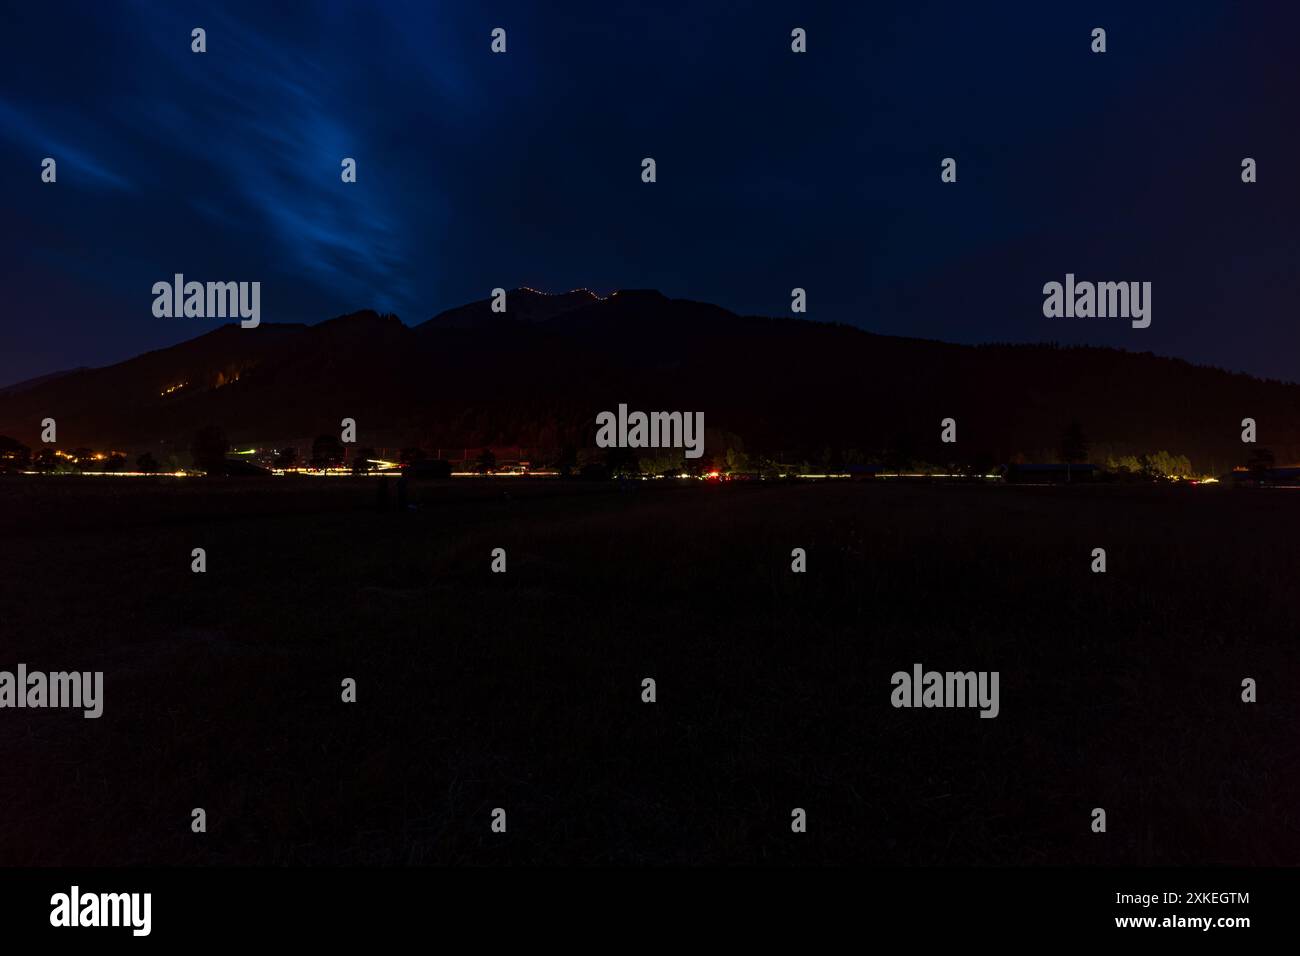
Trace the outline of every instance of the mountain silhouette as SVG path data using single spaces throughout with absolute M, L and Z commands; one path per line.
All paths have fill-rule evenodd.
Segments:
M 1300 459 L 1300 387 L 1153 355 L 1112 349 L 1042 345 L 963 345 L 873 334 L 854 327 L 799 319 L 741 316 L 714 305 L 667 297 L 654 290 L 623 290 L 602 298 L 586 290 L 553 295 L 517 288 L 507 293 L 505 313 L 492 312 L 490 298 L 453 308 L 415 326 L 367 310 L 313 325 L 264 323 L 251 330 L 228 324 L 184 343 L 107 367 L 73 371 L 0 391 L 0 431 L 36 448 L 43 418 L 57 420 L 59 445 L 127 450 L 185 449 L 200 426 L 220 424 L 234 444 L 272 446 L 339 431 L 341 418 L 356 419 L 360 444 L 375 447 L 473 448 L 519 444 L 540 457 L 563 448 L 594 447 L 595 415 L 625 402 L 633 410 L 703 411 L 707 428 L 706 455 L 734 447 L 792 462 L 905 457 L 937 463 L 1054 459 L 1066 426 L 1079 422 L 1097 457 L 1165 451 L 1188 456 L 1196 468 L 1222 471 L 1248 459 L 1253 446 L 1241 443 L 1242 418 L 1256 419 L 1260 441 L 1282 462 Z M 957 444 L 940 443 L 941 420 L 957 421 Z
M 76 368 L 58 371 L 17 382 L 0 388 L 0 395 L 19 392 L 72 373 L 87 370 L 88 367 L 82 366 Z

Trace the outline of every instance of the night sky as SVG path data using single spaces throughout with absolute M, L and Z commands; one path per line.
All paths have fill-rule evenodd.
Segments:
M 74 366 L 108 364 L 209 331 L 222 320 L 153 317 L 151 285 L 181 271 L 188 279 L 262 282 L 262 321 L 317 321 L 365 307 L 398 313 L 409 324 L 504 288 L 652 288 L 754 314 L 789 315 L 791 288 L 808 289 L 809 318 L 852 323 L 874 331 L 964 342 L 1060 340 L 1117 346 L 1300 381 L 1300 245 L 1297 241 L 1300 71 L 1300 14 L 1293 3 L 848 3 L 578 2 L 105 3 L 7 3 L 0 17 L 0 202 L 3 213 L 0 384 Z M 1153 282 L 1152 327 L 1136 331 L 1123 319 L 1045 319 L 1041 287 L 1069 271 L 1081 279 Z M 958 159 L 958 183 L 940 183 L 940 159 Z M 358 183 L 340 183 L 342 157 L 358 159 Z M 1090 53 L 1090 30 L 1108 29 L 1108 53 Z M 58 184 L 39 181 L 44 156 L 58 160 Z M 807 29 L 809 53 L 791 53 L 790 30 Z M 1241 183 L 1240 161 L 1258 160 L 1259 183 Z M 192 27 L 207 29 L 208 53 L 190 52 Z M 508 30 L 508 53 L 490 53 L 490 31 Z M 658 183 L 640 182 L 644 156 L 657 159 Z

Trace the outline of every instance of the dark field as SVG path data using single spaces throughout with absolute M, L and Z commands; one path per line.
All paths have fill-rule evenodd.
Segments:
M 0 480 L 0 669 L 104 670 L 104 717 L 87 721 L 76 711 L 0 710 L 0 865 L 621 862 L 968 864 L 1300 864 L 1300 558 L 1300 492 L 1214 488 L 1036 488 L 859 484 L 618 487 L 499 479 L 413 486 L 414 513 L 376 513 L 373 481 L 71 480 Z M 1001 711 L 892 709 L 890 675 L 918 662 L 937 670 L 999 670 Z M 1108 574 L 1090 573 L 1091 548 L 1107 548 Z M 491 548 L 508 550 L 508 573 L 489 573 Z M 491 808 L 507 809 L 509 833 L 489 832 Z M 790 573 L 791 548 L 807 548 L 808 573 Z M 190 573 L 191 548 L 207 549 L 208 573 Z M 808 833 L 790 833 L 791 808 L 807 809 Z M 1259 681 L 1259 703 L 1241 702 L 1241 678 Z M 640 702 L 642 677 L 658 680 L 658 703 Z M 190 832 L 191 808 L 207 809 L 208 833 Z M 342 678 L 358 680 L 358 703 L 340 702 Z M 1108 833 L 1090 832 L 1092 807 L 1106 808 Z

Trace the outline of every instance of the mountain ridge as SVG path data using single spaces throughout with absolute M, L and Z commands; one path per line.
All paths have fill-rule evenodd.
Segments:
M 625 401 L 631 408 L 703 410 L 711 438 L 705 448 L 735 447 L 772 455 L 990 461 L 1051 456 L 1066 424 L 1079 420 L 1099 453 L 1138 454 L 1161 450 L 1187 455 L 1200 467 L 1222 469 L 1249 456 L 1239 437 L 1243 417 L 1259 421 L 1260 443 L 1286 459 L 1300 458 L 1300 387 L 1152 354 L 1088 346 L 961 344 L 872 333 L 856 327 L 792 317 L 742 316 L 710 303 L 669 298 L 654 290 L 621 290 L 603 298 L 586 289 L 554 295 L 521 288 L 507 293 L 507 311 L 493 314 L 489 298 L 446 310 L 415 326 L 367 309 L 311 325 L 267 322 L 252 330 L 230 323 L 181 343 L 102 368 L 70 372 L 16 391 L 0 391 L 0 431 L 35 447 L 42 418 L 56 418 L 61 446 L 183 449 L 199 426 L 218 423 L 239 444 L 274 444 L 337 431 L 342 417 L 357 419 L 361 444 L 379 447 L 515 445 L 550 450 L 593 446 L 595 414 Z M 940 421 L 950 416 L 959 422 L 956 446 L 939 443 Z

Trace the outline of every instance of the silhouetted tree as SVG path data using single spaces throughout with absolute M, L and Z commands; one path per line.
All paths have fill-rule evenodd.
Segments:
M 59 459 L 54 449 L 48 447 L 41 450 L 36 457 L 34 461 L 34 466 L 36 470 L 44 472 L 51 472 L 56 470 L 59 464 Z
M 119 472 L 125 470 L 127 461 L 124 455 L 117 453 L 111 453 L 105 464 L 105 469 L 110 472 Z
M 329 434 L 318 435 L 313 442 L 310 464 L 315 468 L 322 469 L 336 466 L 342 463 L 345 453 L 341 442 L 336 436 Z
M 200 429 L 196 435 L 191 447 L 191 456 L 195 467 L 202 470 L 210 476 L 222 474 L 225 467 L 225 457 L 229 449 L 229 442 L 222 428 L 215 425 L 209 425 Z
M 1122 478 L 1130 478 L 1144 474 L 1144 467 L 1142 461 L 1135 455 L 1119 456 L 1110 455 L 1107 459 L 1106 465 L 1107 469 Z
M 1160 450 L 1142 457 L 1142 471 L 1150 478 L 1157 480 L 1168 478 L 1188 475 L 1192 469 L 1190 463 L 1186 456 L 1174 455 L 1164 450 Z
M 373 448 L 365 448 L 357 449 L 354 453 L 352 464 L 352 470 L 354 475 L 362 475 L 367 473 L 374 467 L 370 460 L 375 456 L 375 452 Z
M 684 470 L 690 475 L 694 477 L 702 476 L 712 468 L 712 459 L 702 456 L 698 458 L 684 458 Z
M 160 465 L 151 453 L 147 451 L 137 457 L 136 463 L 136 467 L 138 471 L 146 473 L 154 473 L 160 470 Z
M 992 455 L 985 451 L 977 451 L 970 459 L 958 465 L 955 473 L 963 474 L 969 477 L 979 477 L 993 472 L 997 465 Z
M 1275 457 L 1271 450 L 1262 447 L 1254 450 L 1248 462 L 1248 467 L 1253 476 L 1260 477 L 1275 466 Z
M 887 467 L 895 471 L 904 471 L 910 468 L 914 462 L 916 444 L 911 434 L 904 432 L 899 432 L 893 438 L 885 455 L 885 462 Z
M 754 464 L 760 475 L 764 478 L 771 479 L 775 479 L 781 476 L 782 469 L 780 463 L 775 459 L 767 455 L 756 456 Z
M 1070 464 L 1087 462 L 1089 453 L 1089 445 L 1081 425 L 1076 421 L 1072 421 L 1067 427 L 1062 435 L 1059 453 L 1061 461 Z
M 1060 460 L 1067 465 L 1067 481 L 1071 480 L 1070 465 L 1086 462 L 1088 457 L 1089 446 L 1081 425 L 1076 421 L 1072 421 L 1063 432 L 1058 453 Z
M 485 448 L 479 456 L 477 460 L 477 469 L 480 474 L 486 474 L 496 467 L 496 458 L 493 452 L 489 448 Z
M 726 450 L 725 457 L 728 471 L 732 473 L 743 472 L 749 470 L 749 459 L 744 451 L 733 447 Z
M 658 476 L 670 475 L 674 476 L 682 471 L 684 467 L 684 453 L 682 449 L 666 448 L 657 450 L 647 449 L 648 453 L 642 452 L 638 454 L 638 462 L 641 473 Z
M 577 466 L 577 451 L 571 446 L 564 446 L 561 450 L 556 462 L 556 467 L 561 477 L 570 477 Z
M 607 451 L 605 464 L 610 475 L 617 477 L 623 477 L 639 475 L 641 470 L 639 460 L 634 450 L 620 447 L 611 447 Z
M 837 444 L 833 446 L 828 445 L 823 448 L 819 461 L 821 470 L 825 472 L 839 472 L 842 468 L 843 463 L 840 446 Z M 730 469 L 731 455 L 729 450 L 727 458 L 727 464 Z

